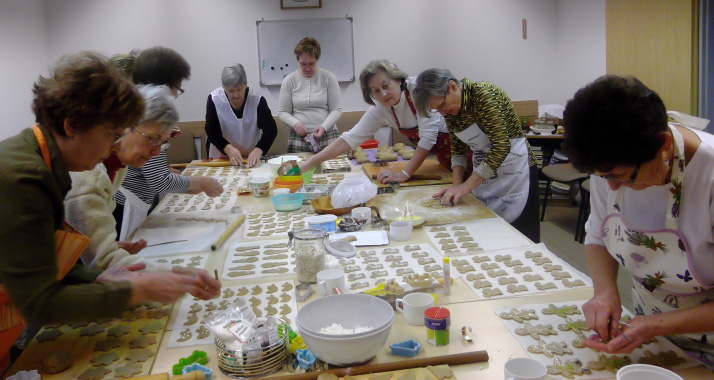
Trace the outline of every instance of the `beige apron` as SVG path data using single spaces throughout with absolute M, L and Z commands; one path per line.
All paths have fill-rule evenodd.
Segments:
M 4 372 L 9 366 L 9 350 L 26 325 L 26 321 L 14 306 L 4 286 L 0 283 L 0 373 Z M 61 280 L 73 267 L 85 249 L 89 245 L 90 239 L 82 234 L 65 222 L 62 230 L 57 230 L 55 234 L 55 246 L 57 269 L 57 281 Z M 46 140 L 41 130 L 35 124 L 33 131 L 38 141 L 44 162 L 51 171 L 50 155 Z
M 697 269 L 690 266 L 688 244 L 677 228 L 682 194 L 685 164 L 683 138 L 675 128 L 669 127 L 673 134 L 675 151 L 672 166 L 670 198 L 669 196 L 665 228 L 661 230 L 642 230 L 631 227 L 622 217 L 620 213 L 624 198 L 624 186 L 618 190 L 613 208 L 603 222 L 602 229 L 603 240 L 609 252 L 633 278 L 633 300 L 636 315 L 649 315 L 693 307 L 714 299 L 714 288 L 699 281 Z M 714 338 L 714 332 L 695 334 L 684 334 L 667 337 L 676 344 L 690 352 L 692 356 L 710 366 L 714 347 L 706 342 Z

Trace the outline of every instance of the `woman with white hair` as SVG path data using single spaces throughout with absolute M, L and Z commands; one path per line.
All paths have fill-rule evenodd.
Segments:
M 363 99 L 371 105 L 357 124 L 317 154 L 311 157 L 300 166 L 303 170 L 349 151 L 373 136 L 381 126 L 389 126 L 399 131 L 418 147 L 403 170 L 399 171 L 383 170 L 377 177 L 382 183 L 407 181 L 423 163 L 429 152 L 434 153 L 442 166 L 451 171 L 451 146 L 449 133 L 443 117 L 437 113 L 426 116 L 418 114 L 412 99 L 412 94 L 416 84 L 416 77 L 410 77 L 395 64 L 385 59 L 370 61 L 360 74 L 360 83 Z
M 224 67 L 221 77 L 222 86 L 212 91 L 207 100 L 205 129 L 208 137 L 209 158 L 228 158 L 233 165 L 241 166 L 245 156 L 248 168 L 256 165 L 261 157 L 269 150 L 277 134 L 277 126 L 265 99 L 256 91 L 248 87 L 246 72 L 241 64 Z

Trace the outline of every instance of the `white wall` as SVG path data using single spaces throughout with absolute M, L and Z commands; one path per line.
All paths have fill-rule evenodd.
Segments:
M 178 101 L 182 120 L 203 120 L 207 94 L 220 84 L 220 74 L 222 67 L 239 61 L 246 67 L 250 87 L 259 87 L 256 30 L 256 20 L 266 20 L 353 17 L 356 75 L 371 59 L 384 58 L 392 60 L 412 76 L 429 67 L 447 67 L 458 77 L 490 81 L 499 85 L 515 100 L 538 99 L 541 104 L 554 103 L 564 104 L 576 89 L 605 72 L 605 0 L 323 0 L 322 9 L 300 10 L 280 10 L 279 0 L 120 0 L 0 0 L 0 32 L 11 30 L 11 37 L 4 33 L 0 37 L 0 51 L 11 53 L 0 58 L 0 66 L 9 61 L 25 63 L 28 48 L 41 63 L 17 68 L 22 76 L 0 71 L 2 83 L 11 82 L 13 86 L 0 86 L 1 114 L 0 139 L 15 133 L 34 119 L 29 112 L 30 97 L 17 97 L 17 91 L 28 93 L 32 80 L 61 55 L 85 49 L 93 49 L 109 54 L 158 45 L 174 48 L 187 58 L 192 67 L 192 77 L 182 87 L 187 91 Z M 367 108 L 360 95 L 359 85 L 355 82 L 342 84 L 344 111 L 359 111 Z M 279 85 L 260 88 L 275 114 L 277 110 Z M 31 31 L 34 38 L 20 44 L 15 37 L 18 31 Z M 521 21 L 525 17 L 528 21 L 528 40 L 521 39 Z M 20 16 L 5 16 L 5 3 L 22 12 Z M 9 17 L 16 27 L 6 27 L 4 19 Z

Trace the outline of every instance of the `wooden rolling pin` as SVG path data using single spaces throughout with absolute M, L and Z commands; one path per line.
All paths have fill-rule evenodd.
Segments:
M 219 238 L 215 243 L 211 245 L 211 250 L 215 251 L 219 247 L 227 240 L 230 236 L 244 221 L 246 217 L 245 214 L 241 214 L 226 230 Z
M 128 380 L 181 380 L 205 380 L 205 375 L 203 372 L 196 370 L 198 371 L 193 371 L 186 374 L 181 375 L 177 375 L 170 378 L 168 373 L 155 374 L 151 375 L 136 377 L 129 378 Z
M 441 180 L 441 177 L 442 178 L 440 174 L 415 174 L 410 177 L 407 181 L 416 180 Z M 378 174 L 373 174 L 371 179 L 377 179 Z
M 386 372 L 407 369 L 441 365 L 445 364 L 450 365 L 468 364 L 471 363 L 488 361 L 489 357 L 487 351 L 476 351 L 466 353 L 445 355 L 433 357 L 427 357 L 387 363 L 369 364 L 354 367 L 338 368 L 330 370 L 289 375 L 270 377 L 269 380 L 315 380 L 320 374 L 327 373 L 332 373 L 339 377 L 348 375 L 353 376 L 364 374 Z
M 208 161 L 194 162 L 188 163 L 170 164 L 169 166 L 173 168 L 185 168 L 189 165 L 195 166 L 210 167 L 224 167 L 233 166 L 229 160 L 215 159 L 216 160 Z M 247 160 L 243 159 L 243 164 L 247 166 Z

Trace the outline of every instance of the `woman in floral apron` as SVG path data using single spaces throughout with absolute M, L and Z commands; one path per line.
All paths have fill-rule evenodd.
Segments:
M 360 83 L 364 101 L 371 105 L 356 125 L 319 153 L 305 161 L 300 167 L 305 170 L 322 162 L 343 154 L 369 139 L 383 126 L 388 126 L 398 131 L 417 146 L 415 153 L 402 171 L 383 170 L 378 178 L 382 183 L 407 181 L 422 164 L 429 153 L 435 154 L 441 165 L 451 171 L 451 145 L 447 127 L 441 115 L 420 116 L 417 112 L 411 95 L 416 85 L 416 77 L 410 77 L 395 64 L 385 59 L 371 61 L 360 73 Z
M 534 156 L 524 135 L 513 105 L 505 92 L 496 85 L 486 82 L 473 82 L 467 79 L 457 80 L 448 69 L 431 68 L 420 73 L 414 93 L 416 107 L 420 114 L 429 115 L 434 110 L 443 115 L 451 137 L 452 166 L 454 173 L 454 186 L 433 195 L 441 198 L 442 205 L 458 204 L 459 198 L 470 192 L 485 203 L 489 208 L 533 241 L 540 242 L 538 211 L 538 173 Z M 465 168 L 471 160 L 473 166 L 473 174 L 467 175 Z M 474 152 L 471 159 L 466 156 L 469 151 Z
M 657 94 L 633 77 L 604 76 L 578 91 L 566 107 L 564 121 L 566 128 L 565 151 L 577 168 L 594 173 L 591 183 L 591 214 L 587 223 L 586 252 L 589 270 L 594 284 L 594 297 L 583 306 L 588 325 L 597 333 L 585 345 L 609 353 L 628 353 L 649 339 L 664 335 L 710 368 L 714 362 L 714 347 L 710 343 L 714 336 L 714 303 L 714 241 L 712 234 L 714 215 L 714 136 L 676 124 L 668 124 L 664 104 Z M 633 298 L 636 317 L 626 325 L 619 323 L 622 311 L 616 280 L 620 268 L 628 272 L 633 278 Z
M 131 305 L 150 301 L 171 302 L 189 291 L 203 299 L 211 298 L 219 292 L 220 283 L 172 273 L 138 273 L 144 264 L 118 268 L 102 272 L 75 263 L 89 240 L 64 223 L 63 198 L 72 185 L 68 171 L 89 170 L 106 158 L 128 131 L 128 127 L 137 124 L 143 113 L 143 100 L 133 84 L 104 58 L 94 53 L 85 52 L 62 58 L 48 77 L 41 77 L 34 85 L 33 108 L 38 124 L 0 143 L 0 205 L 0 239 L 3 245 L 0 256 L 0 374 L 9 364 L 9 349 L 27 323 L 33 326 L 48 324 L 97 319 L 117 316 Z

